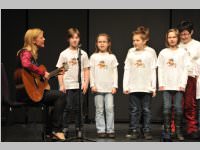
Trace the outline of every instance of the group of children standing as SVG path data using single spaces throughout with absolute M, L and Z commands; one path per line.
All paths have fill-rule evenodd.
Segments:
M 123 90 L 124 94 L 129 94 L 129 111 L 130 123 L 128 132 L 126 136 L 127 138 L 136 139 L 140 137 L 140 118 L 143 118 L 142 130 L 141 130 L 145 139 L 152 139 L 150 122 L 151 124 L 151 99 L 156 96 L 156 91 L 157 67 L 158 69 L 158 77 L 159 91 L 162 91 L 163 95 L 163 106 L 164 128 L 165 133 L 171 135 L 171 121 L 172 115 L 174 115 L 176 135 L 177 139 L 184 140 L 181 130 L 181 124 L 183 117 L 183 111 L 185 111 L 187 126 L 187 134 L 195 137 L 198 131 L 197 124 L 197 101 L 200 108 L 200 42 L 192 39 L 193 29 L 191 22 L 181 22 L 178 29 L 169 29 L 166 34 L 166 48 L 160 51 L 158 58 L 154 49 L 148 46 L 147 43 L 149 40 L 149 29 L 142 26 L 139 27 L 132 33 L 133 47 L 129 49 L 125 61 L 123 83 Z M 95 46 L 95 51 L 89 59 L 86 52 L 78 49 L 80 38 L 80 34 L 77 28 L 70 28 L 68 31 L 68 37 L 69 47 L 60 54 L 56 67 L 61 67 L 63 63 L 67 63 L 69 68 L 64 75 L 59 75 L 58 78 L 61 91 L 67 95 L 65 108 L 63 118 L 63 131 L 67 137 L 69 132 L 68 117 L 70 111 L 73 110 L 76 112 L 76 120 L 75 126 L 77 131 L 81 129 L 79 125 L 78 115 L 79 111 L 78 98 L 79 87 L 78 78 L 78 64 L 79 56 L 81 56 L 81 82 L 83 93 L 85 94 L 89 84 L 94 97 L 96 112 L 95 118 L 98 137 L 104 137 L 115 138 L 114 122 L 114 95 L 117 91 L 118 87 L 118 69 L 117 71 L 118 62 L 116 56 L 112 53 L 111 46 L 111 39 L 108 34 L 102 33 L 97 36 Z M 172 104 L 174 104 L 174 114 L 172 111 Z M 200 127 L 200 114 L 199 117 L 199 129 Z M 104 106 L 105 108 L 105 118 L 104 115 Z M 78 54 L 80 50 L 81 55 Z M 184 99 L 184 106 L 183 103 L 183 97 Z

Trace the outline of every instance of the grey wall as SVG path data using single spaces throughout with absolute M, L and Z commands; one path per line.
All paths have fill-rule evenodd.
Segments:
M 200 27 L 199 29 L 200 21 L 200 10 L 149 10 L 151 9 L 144 10 L 138 9 L 140 10 L 1 10 L 2 24 L 2 44 L 1 42 L 2 55 L 1 60 L 4 64 L 8 75 L 12 97 L 14 99 L 14 93 L 13 74 L 15 66 L 15 58 L 16 52 L 23 46 L 23 37 L 25 32 L 28 28 L 35 27 L 41 28 L 45 31 L 46 43 L 45 48 L 39 51 L 39 63 L 45 64 L 48 70 L 54 69 L 60 52 L 68 46 L 65 37 L 66 30 L 70 27 L 78 27 L 81 33 L 81 38 L 82 48 L 86 50 L 90 56 L 93 53 L 95 40 L 97 34 L 103 32 L 110 34 L 112 39 L 112 49 L 114 54 L 116 55 L 119 62 L 119 90 L 115 97 L 115 121 L 128 121 L 128 96 L 122 95 L 122 85 L 124 61 L 128 50 L 132 45 L 131 37 L 131 33 L 137 26 L 142 25 L 146 26 L 150 28 L 150 37 L 149 46 L 153 47 L 158 54 L 161 49 L 164 48 L 165 32 L 171 27 L 175 27 L 183 19 L 194 21 L 195 29 L 194 37 L 198 40 L 200 40 Z M 162 98 L 159 92 L 157 97 L 152 100 L 152 109 L 153 121 L 161 121 L 162 117 Z M 94 119 L 94 107 L 93 96 L 90 92 L 86 95 L 84 107 L 85 111 L 90 119 Z M 57 80 L 53 78 L 50 82 L 54 90 L 58 88 Z

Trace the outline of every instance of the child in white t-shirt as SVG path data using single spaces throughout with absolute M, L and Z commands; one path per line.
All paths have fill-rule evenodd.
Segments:
M 190 63 L 188 67 L 188 77 L 187 84 L 184 95 L 184 113 L 186 124 L 185 122 L 186 137 L 192 139 L 198 139 L 199 137 L 198 130 L 198 126 L 197 113 L 198 115 L 197 108 L 198 104 L 197 103 L 196 96 L 199 91 L 199 89 L 197 89 L 197 77 L 198 75 L 196 71 L 197 65 L 200 65 L 200 42 L 196 40 L 192 37 L 195 31 L 194 30 L 194 26 L 192 22 L 188 21 L 181 21 L 178 27 L 180 34 L 180 42 L 179 47 L 184 48 L 184 49 L 187 53 L 188 54 Z
M 118 86 L 118 73 L 117 69 L 118 63 L 116 58 L 114 54 L 112 54 L 111 49 L 111 40 L 109 35 L 104 33 L 97 35 L 96 44 L 96 49 L 95 53 L 91 55 L 90 60 L 90 83 L 91 91 L 95 94 L 94 98 L 95 102 L 96 112 L 95 120 L 96 120 L 97 135 L 102 138 L 107 136 L 111 138 L 115 138 L 114 123 L 114 105 L 113 98 L 115 93 L 116 93 Z M 104 113 L 104 107 L 105 105 L 106 120 L 105 122 Z
M 79 48 L 80 34 L 78 29 L 74 28 L 70 28 L 67 32 L 68 36 L 69 47 L 60 53 L 60 54 L 56 67 L 60 67 L 64 64 L 62 63 L 67 63 L 68 67 L 68 69 L 65 73 L 64 75 L 59 75 L 58 77 L 60 89 L 62 92 L 66 93 L 66 104 L 63 116 L 63 132 L 65 133 L 66 139 L 69 131 L 68 126 L 69 128 L 69 122 L 68 122 L 70 119 L 69 115 L 71 111 L 75 111 L 75 125 L 77 137 L 81 135 L 82 120 L 79 117 L 80 112 L 79 103 L 79 91 L 80 93 L 79 86 L 79 61 L 78 61 L 80 56 L 81 57 L 81 80 L 82 90 L 83 94 L 85 94 L 87 90 L 89 81 L 89 61 L 87 53 Z M 80 55 L 79 54 L 80 51 Z
M 174 98 L 175 120 L 176 132 L 176 136 L 180 141 L 184 140 L 184 138 L 181 132 L 181 127 L 182 113 L 183 115 L 182 108 L 182 103 L 183 93 L 185 90 L 187 82 L 187 65 L 189 64 L 189 60 L 187 54 L 183 49 L 178 47 L 179 41 L 180 41 L 178 29 L 169 29 L 166 35 L 166 44 L 167 48 L 163 49 L 159 54 L 158 59 L 158 72 L 159 86 L 159 90 L 163 92 L 163 107 L 164 123 L 164 127 L 166 138 L 170 138 L 171 133 L 170 129 L 172 112 L 171 108 L 172 106 L 172 101 Z
M 157 57 L 155 52 L 156 51 L 151 48 L 146 45 L 146 44 L 149 39 L 149 29 L 144 27 L 138 27 L 136 31 L 133 32 L 133 48 L 129 49 L 125 62 L 124 72 L 123 85 L 123 90 L 125 94 L 129 94 L 130 96 L 129 100 L 130 118 L 130 122 L 128 134 L 126 136 L 127 138 L 136 139 L 139 137 L 139 131 L 140 133 L 139 125 L 141 115 L 143 115 L 143 129 L 142 129 L 144 136 L 145 139 L 152 139 L 150 123 L 151 119 L 151 111 L 150 107 L 151 103 L 151 98 L 156 95 L 156 65 Z

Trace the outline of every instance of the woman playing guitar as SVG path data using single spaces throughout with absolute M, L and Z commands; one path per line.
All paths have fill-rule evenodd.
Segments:
M 44 47 L 45 38 L 44 38 L 42 29 L 35 28 L 33 29 L 28 29 L 24 37 L 24 45 L 22 49 L 17 53 L 17 70 L 21 70 L 15 72 L 15 77 L 16 83 L 20 81 L 21 79 L 22 83 L 20 87 L 19 84 L 16 84 L 16 88 L 18 93 L 20 88 L 21 87 L 25 87 L 24 93 L 25 92 L 28 96 L 29 94 L 27 88 L 25 81 L 31 81 L 24 76 L 25 74 L 21 71 L 27 71 L 27 73 L 34 74 L 40 77 L 41 77 L 42 80 L 47 81 L 51 76 L 49 72 L 48 72 L 43 68 L 38 66 L 37 62 L 38 54 L 38 49 Z M 61 92 L 56 90 L 44 89 L 42 93 L 42 96 L 40 102 L 41 103 L 48 105 L 54 105 L 54 109 L 52 119 L 52 127 L 53 127 L 52 131 L 52 135 L 58 139 L 59 140 L 65 140 L 64 134 L 61 132 L 62 127 L 61 126 L 63 112 L 65 104 L 65 95 Z M 19 100 L 23 97 L 17 97 L 17 100 Z M 35 93 L 35 89 L 30 92 Z M 20 80 L 19 76 L 23 76 Z M 30 101 L 31 97 L 29 96 Z M 30 86 L 34 86 L 36 85 L 32 85 Z

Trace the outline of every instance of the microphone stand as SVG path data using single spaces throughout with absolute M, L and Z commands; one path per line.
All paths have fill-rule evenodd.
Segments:
M 79 90 L 78 102 L 79 108 L 78 107 L 79 111 L 79 115 L 78 113 L 79 117 L 78 116 L 79 120 L 79 125 L 78 132 L 76 137 L 69 138 L 68 141 L 73 141 L 73 140 L 77 141 L 76 140 L 80 142 L 97 142 L 94 140 L 92 140 L 85 137 L 82 132 L 81 129 L 83 125 L 82 124 L 82 88 L 81 73 L 81 49 L 79 44 L 78 49 L 78 74 Z M 83 122 L 84 124 L 84 121 Z

